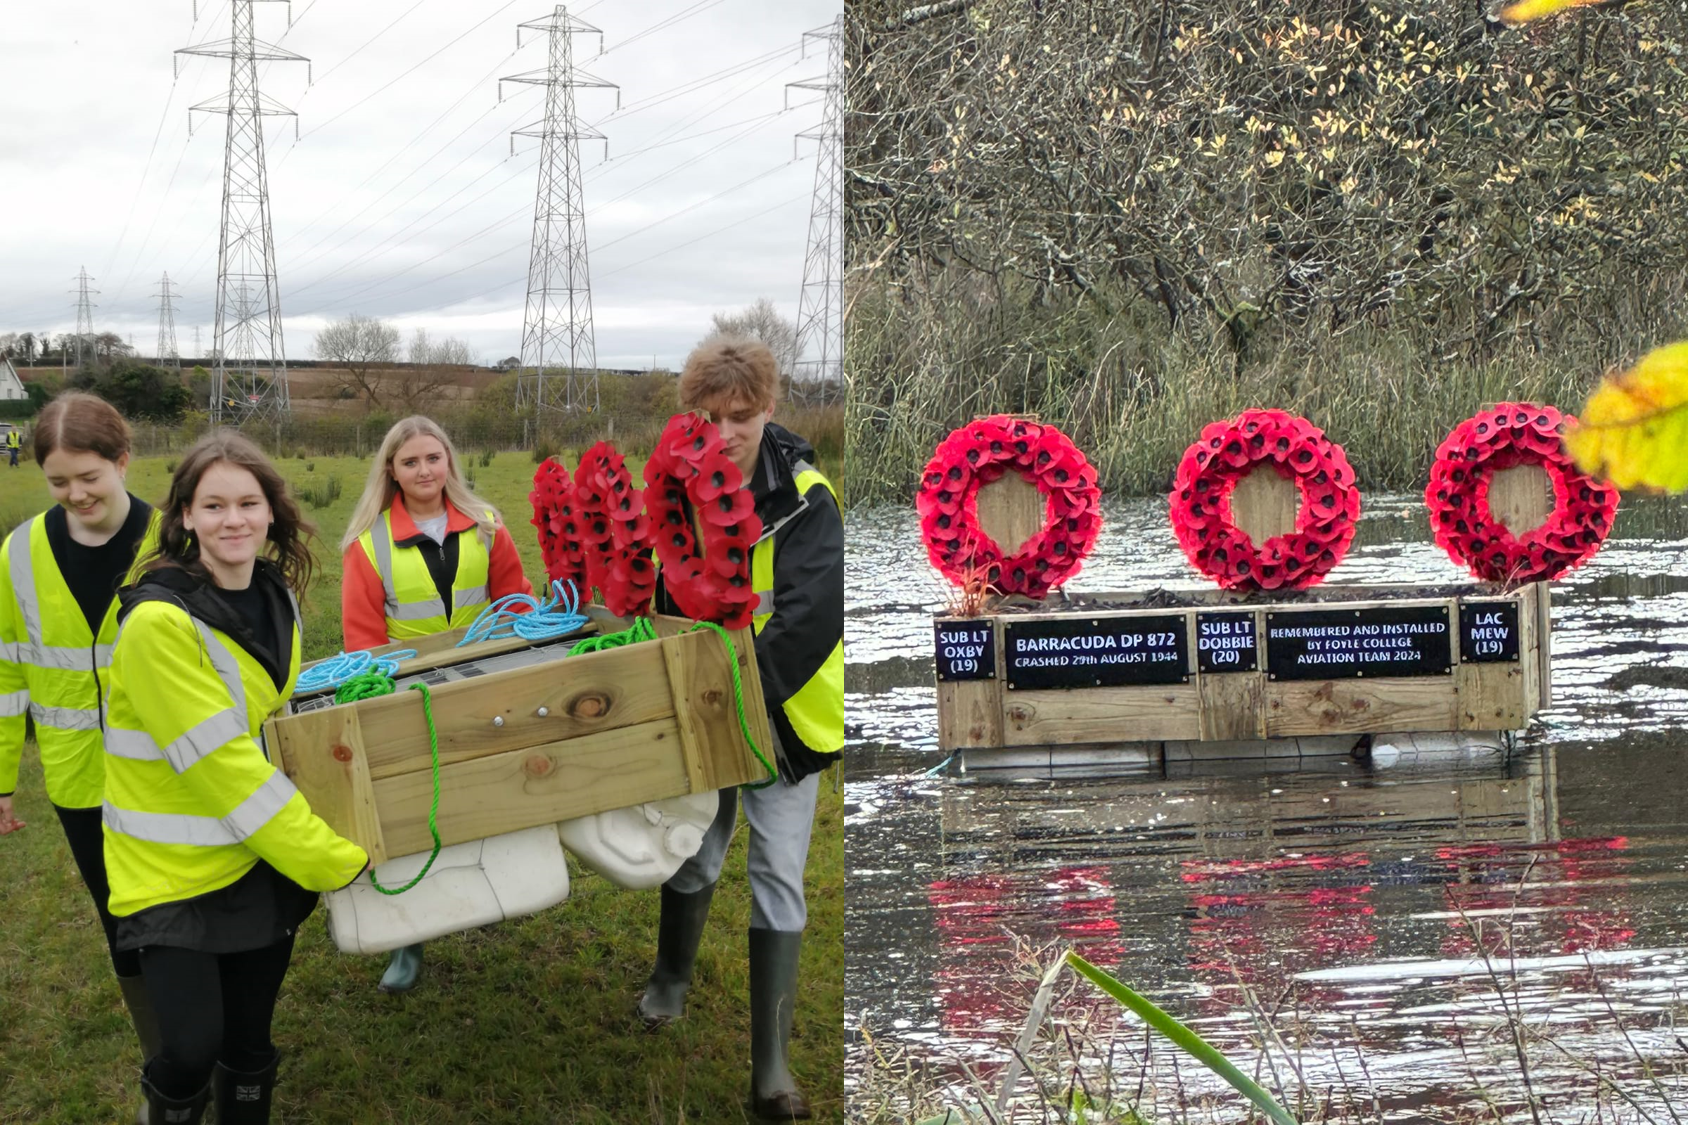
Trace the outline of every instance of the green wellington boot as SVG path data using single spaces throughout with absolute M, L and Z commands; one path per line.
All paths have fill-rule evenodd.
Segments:
M 788 1047 L 792 1026 L 802 933 L 750 928 L 749 933 L 749 958 L 752 1068 L 751 1107 L 756 1116 L 771 1122 L 810 1119 L 811 1111 L 788 1068 Z
M 665 884 L 661 889 L 661 908 L 656 962 L 637 1010 L 647 1029 L 654 1030 L 681 1017 L 715 886 L 711 885 L 697 892 L 683 893 L 672 890 Z
M 219 1061 L 214 1070 L 212 1082 L 218 1125 L 265 1125 L 269 1122 L 272 1096 L 277 1077 L 280 1055 L 277 1050 L 266 1067 L 252 1072 L 232 1070 Z
M 155 1014 L 141 977 L 137 975 L 130 977 L 117 977 L 121 994 L 129 1012 L 141 1047 L 143 1065 L 162 1052 L 161 1036 Z M 147 1104 L 144 1100 L 137 1109 L 134 1119 L 134 1125 L 153 1125 Z
M 152 1125 L 200 1125 L 211 1098 L 211 1087 L 210 1083 L 195 1095 L 187 1099 L 173 1099 L 162 1094 L 143 1073 L 141 1085 Z
M 422 961 L 423 944 L 419 943 L 392 950 L 389 965 L 378 986 L 381 992 L 395 994 L 406 993 L 414 987 L 419 977 Z

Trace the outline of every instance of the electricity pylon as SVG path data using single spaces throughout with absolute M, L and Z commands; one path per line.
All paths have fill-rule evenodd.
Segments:
M 500 97 L 504 81 L 547 87 L 544 120 L 513 131 L 512 135 L 542 138 L 517 393 L 517 407 L 597 411 L 599 400 L 586 235 L 578 144 L 579 139 L 606 140 L 603 134 L 578 121 L 574 92 L 576 87 L 615 88 L 619 110 L 619 87 L 574 68 L 571 36 L 582 33 L 598 34 L 602 45 L 602 31 L 568 15 L 564 6 L 557 5 L 550 16 L 518 25 L 518 50 L 523 29 L 549 32 L 548 66 L 499 79 Z
M 239 424 L 257 415 L 277 422 L 289 413 L 290 405 L 267 184 L 262 117 L 295 114 L 260 93 L 256 61 L 307 61 L 304 57 L 254 38 L 253 4 L 263 0 L 232 0 L 232 33 L 229 39 L 180 49 L 174 54 L 230 58 L 229 87 L 223 100 L 211 99 L 189 108 L 194 110 L 227 115 L 213 348 L 215 358 L 209 407 L 212 422 Z
M 788 84 L 788 98 L 790 88 L 823 91 L 824 112 L 821 126 L 798 134 L 798 138 L 817 140 L 816 172 L 795 340 L 789 365 L 793 397 L 803 398 L 813 391 L 823 399 L 842 390 L 842 323 L 843 319 L 841 214 L 842 20 L 840 15 L 831 25 L 804 34 L 805 47 L 811 38 L 825 41 L 827 54 L 827 73 L 824 79 L 812 79 Z
M 97 294 L 99 290 L 90 290 L 89 283 L 92 279 L 86 274 L 85 267 L 81 267 L 77 278 L 78 290 L 76 341 L 76 363 L 79 369 L 85 364 L 87 352 L 93 349 L 92 305 L 89 294 Z
M 174 325 L 174 307 L 175 295 L 167 272 L 164 272 L 161 282 L 158 338 L 155 353 L 155 363 L 160 366 L 170 364 L 180 373 L 181 366 Z

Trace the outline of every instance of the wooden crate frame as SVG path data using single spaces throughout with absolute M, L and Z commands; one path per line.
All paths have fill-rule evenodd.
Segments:
M 442 844 L 448 845 L 665 798 L 757 781 L 767 775 L 740 730 L 727 648 L 713 630 L 690 631 L 691 621 L 658 615 L 651 618 L 660 639 L 442 684 L 429 689 L 439 744 L 441 794 L 437 819 Z M 428 816 L 433 794 L 430 742 L 419 693 L 402 689 L 395 694 L 268 720 L 265 741 L 319 817 L 369 852 L 372 862 L 431 849 Z M 772 742 L 750 629 L 727 632 L 742 684 L 745 717 L 755 743 L 772 761 Z M 400 664 L 400 677 L 445 664 L 460 663 L 523 647 L 527 642 L 496 642 L 453 649 L 461 630 L 409 644 L 420 654 Z M 629 623 L 591 606 L 590 619 L 603 633 L 623 629 Z
M 970 618 L 939 617 L 935 622 L 985 621 L 993 631 L 996 665 L 993 679 L 937 682 L 940 748 L 946 750 L 1139 742 L 1225 742 L 1349 734 L 1508 730 L 1524 728 L 1538 708 L 1550 705 L 1549 586 L 1544 582 L 1509 590 L 1477 585 L 1436 597 L 1375 597 L 1379 592 L 1418 592 L 1415 587 L 1320 587 L 1317 598 L 1297 597 L 1271 602 L 1218 590 L 1189 592 L 1186 606 L 1112 609 L 1106 604 L 1140 597 L 1129 593 L 1088 595 L 1061 612 L 996 613 Z M 1276 682 L 1267 675 L 1265 614 L 1316 610 L 1441 606 L 1449 612 L 1450 675 L 1444 676 L 1341 678 Z M 1077 613 L 1096 618 L 1183 616 L 1190 663 L 1188 682 L 1167 685 L 1048 688 L 1010 691 L 1007 687 L 1005 623 L 1063 618 Z M 1258 658 L 1255 672 L 1202 673 L 1196 656 L 1196 613 L 1225 605 L 1254 612 Z M 1461 663 L 1457 631 L 1461 601 L 1516 601 L 1519 620 L 1519 660 L 1515 663 Z

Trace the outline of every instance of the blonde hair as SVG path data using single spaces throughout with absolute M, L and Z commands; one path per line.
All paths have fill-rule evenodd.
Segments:
M 415 415 L 396 422 L 386 434 L 373 461 L 363 492 L 354 508 L 340 547 L 342 554 L 376 523 L 390 506 L 399 489 L 391 471 L 392 462 L 398 451 L 407 441 L 419 436 L 430 436 L 441 442 L 447 454 L 448 469 L 444 490 L 446 499 L 461 512 L 474 519 L 490 547 L 497 526 L 498 514 L 493 505 L 472 491 L 462 473 L 455 447 L 443 429 L 428 417 Z

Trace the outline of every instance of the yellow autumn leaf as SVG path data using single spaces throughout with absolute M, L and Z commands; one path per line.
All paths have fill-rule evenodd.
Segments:
M 1610 0 L 1519 0 L 1501 9 L 1499 19 L 1512 24 L 1523 24 L 1561 12 L 1610 2 Z
M 1688 340 L 1655 349 L 1629 370 L 1610 376 L 1597 387 L 1583 408 L 1579 422 L 1565 434 L 1565 446 L 1582 470 L 1606 477 L 1621 490 L 1640 488 L 1675 493 L 1688 492 Z

